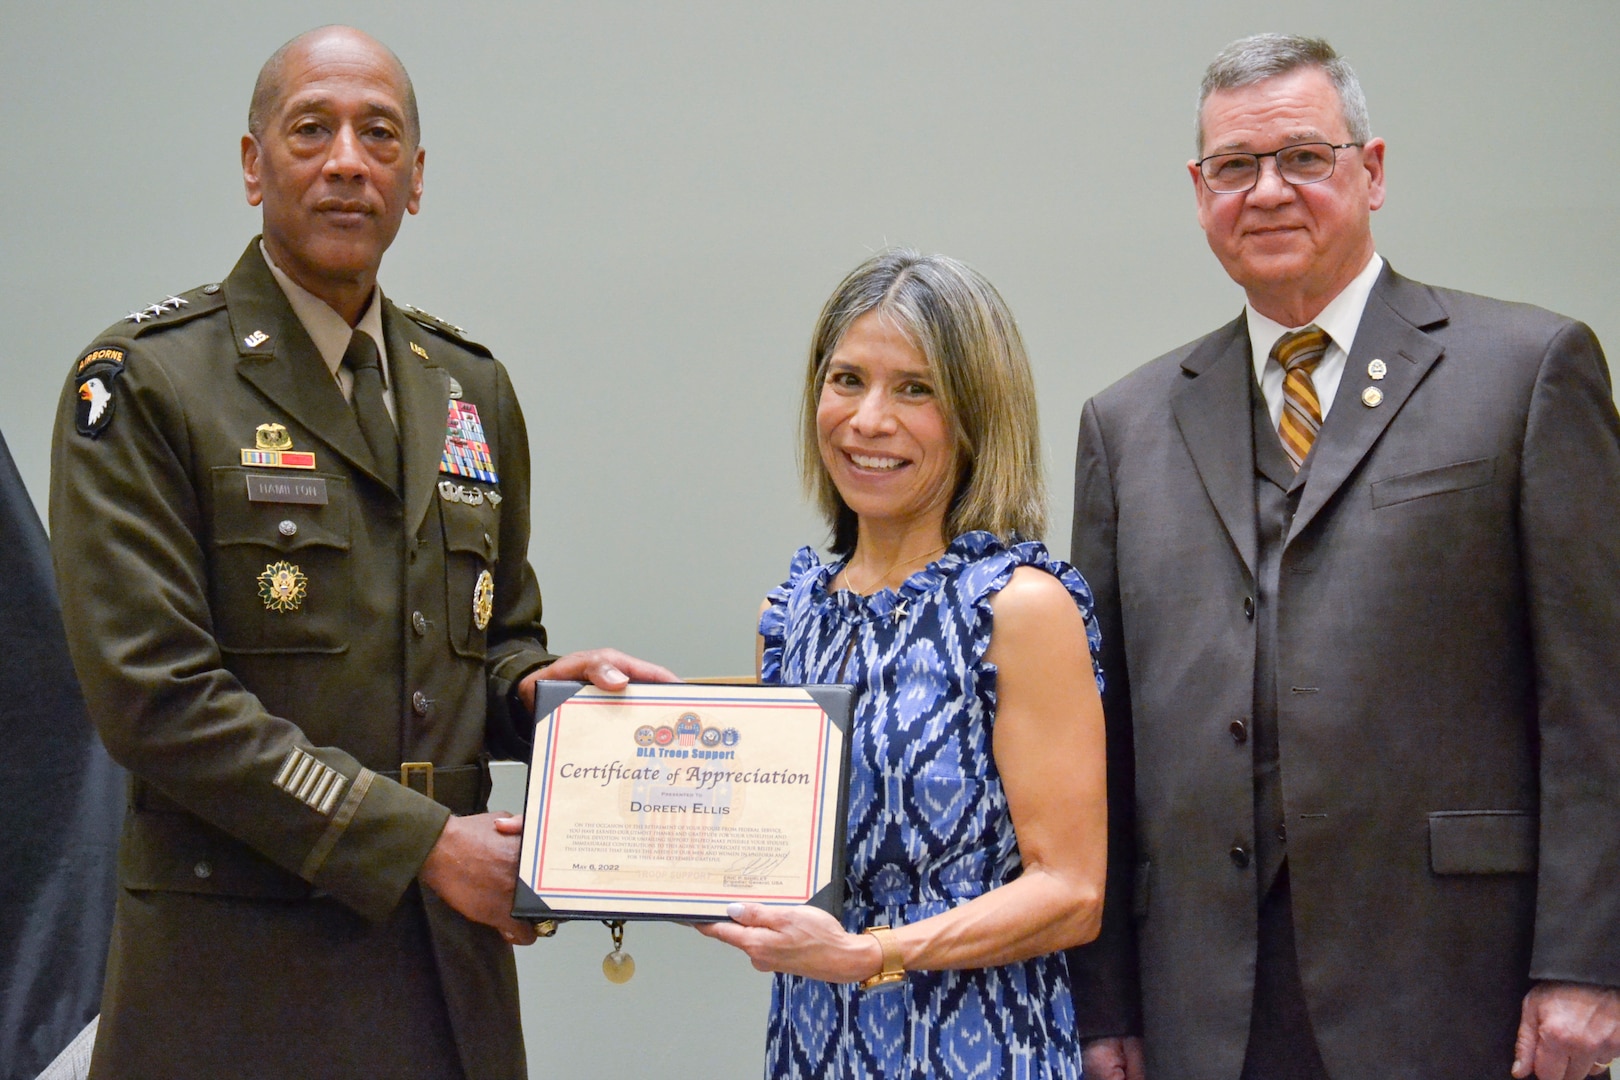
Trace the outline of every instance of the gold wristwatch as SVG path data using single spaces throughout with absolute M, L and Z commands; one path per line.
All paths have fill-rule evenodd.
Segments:
M 882 966 L 880 971 L 859 983 L 861 990 L 881 989 L 896 986 L 903 982 L 906 974 L 901 952 L 892 930 L 887 926 L 871 926 L 864 931 L 878 940 L 882 953 Z

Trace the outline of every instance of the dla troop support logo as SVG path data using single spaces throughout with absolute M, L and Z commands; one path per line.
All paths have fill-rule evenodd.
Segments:
M 298 610 L 307 594 L 308 580 L 297 565 L 282 561 L 269 564 L 257 578 L 258 592 L 267 609 L 281 614 Z
M 721 746 L 734 747 L 740 742 L 740 733 L 734 728 L 721 729 L 714 726 L 705 727 L 697 714 L 688 712 L 681 715 L 674 724 L 653 725 L 643 724 L 636 728 L 632 738 L 638 747 L 668 747 L 678 742 L 682 747 L 689 747 L 695 744 L 707 749 L 713 749 Z
M 696 742 L 701 729 L 701 723 L 696 714 L 686 713 L 679 718 L 675 726 L 679 744 L 683 747 L 692 747 Z

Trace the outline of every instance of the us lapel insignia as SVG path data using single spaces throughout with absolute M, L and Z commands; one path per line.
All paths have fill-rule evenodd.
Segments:
M 313 452 L 297 452 L 292 450 L 293 443 L 284 425 L 275 422 L 258 425 L 255 431 L 255 448 L 241 450 L 241 463 L 246 466 L 278 468 L 316 469 L 316 460 Z
M 411 351 L 425 361 L 430 359 L 425 349 L 414 340 L 409 343 Z
M 475 583 L 472 598 L 473 616 L 475 627 L 482 632 L 486 628 L 492 616 L 494 596 L 493 577 L 487 569 L 481 572 Z
M 124 370 L 125 353 L 120 349 L 112 347 L 93 348 L 76 362 L 76 390 L 78 399 L 75 412 L 75 426 L 79 434 L 94 439 L 99 437 L 111 423 L 114 415 L 114 392 L 117 379 Z
M 1376 381 L 1383 379 L 1387 373 L 1387 366 L 1384 360 L 1380 359 L 1374 359 L 1369 363 L 1367 371 L 1370 378 Z
M 269 340 L 269 336 L 261 330 L 256 330 L 242 339 L 244 345 L 250 348 L 256 347 Z
M 279 561 L 268 565 L 257 578 L 258 594 L 268 610 L 279 613 L 286 613 L 298 610 L 307 595 L 308 580 L 297 565 L 284 561 Z
M 446 439 L 441 458 L 440 472 L 496 484 L 498 480 L 476 405 L 454 399 L 449 402 Z
M 1376 387 L 1368 387 L 1361 393 L 1361 400 L 1366 407 L 1373 408 L 1381 404 L 1384 398 L 1382 391 Z

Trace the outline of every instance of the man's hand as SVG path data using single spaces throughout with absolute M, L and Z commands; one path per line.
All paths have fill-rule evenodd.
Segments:
M 470 920 L 494 927 L 511 943 L 530 945 L 537 938 L 532 924 L 510 917 L 517 869 L 522 819 L 505 813 L 463 817 L 452 816 L 417 876 L 452 908 Z
M 677 676 L 665 668 L 627 655 L 615 649 L 604 648 L 571 653 L 528 675 L 519 684 L 518 693 L 525 709 L 531 713 L 534 707 L 535 683 L 539 680 L 588 681 L 600 689 L 614 691 L 623 689 L 631 682 L 678 682 Z
M 1083 1072 L 1090 1080 L 1145 1080 L 1145 1065 L 1141 1038 L 1137 1036 L 1099 1038 L 1085 1042 L 1083 1050 Z
M 1620 989 L 1565 982 L 1537 983 L 1524 998 L 1511 1076 L 1524 1080 L 1532 1075 L 1541 1080 L 1575 1080 L 1606 1071 L 1611 1060 L 1620 1055 Z

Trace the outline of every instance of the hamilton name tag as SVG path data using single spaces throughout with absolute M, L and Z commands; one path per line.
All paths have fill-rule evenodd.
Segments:
M 249 473 L 246 478 L 248 500 L 252 502 L 286 503 L 312 505 L 326 505 L 328 501 L 326 479 L 321 477 L 295 477 Z

